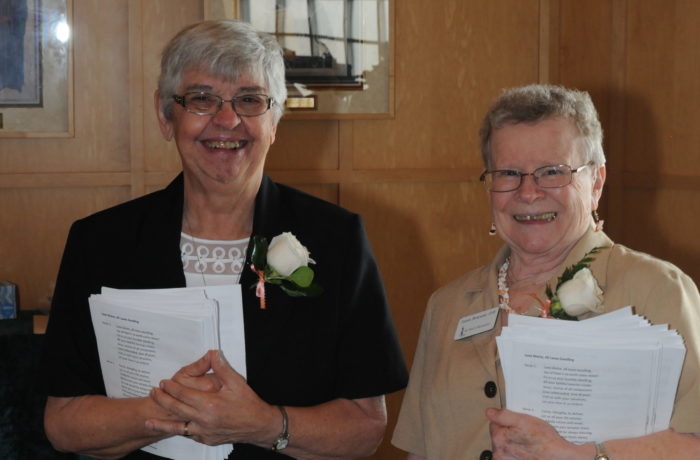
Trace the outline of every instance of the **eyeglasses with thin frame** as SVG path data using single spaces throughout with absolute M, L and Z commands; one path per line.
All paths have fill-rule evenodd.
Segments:
M 262 115 L 268 111 L 274 103 L 273 97 L 263 94 L 245 94 L 226 100 L 217 95 L 204 92 L 195 91 L 193 92 L 188 92 L 183 95 L 173 95 L 173 100 L 184 107 L 189 112 L 198 115 L 214 115 L 218 113 L 225 102 L 230 102 L 235 113 L 240 116 L 247 117 L 256 117 Z
M 593 160 L 576 168 L 566 165 L 550 165 L 541 167 L 536 169 L 530 173 L 524 173 L 520 171 L 511 169 L 495 170 L 491 171 L 485 170 L 480 177 L 480 181 L 484 182 L 488 190 L 492 192 L 508 192 L 516 190 L 521 186 L 524 176 L 532 176 L 535 182 L 539 187 L 546 188 L 560 188 L 569 185 L 572 181 L 573 175 L 585 168 L 594 165 Z

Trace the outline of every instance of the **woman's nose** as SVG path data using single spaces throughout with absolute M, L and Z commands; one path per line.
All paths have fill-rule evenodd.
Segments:
M 224 101 L 221 108 L 214 116 L 212 120 L 215 124 L 223 128 L 228 129 L 232 129 L 236 126 L 241 122 L 241 118 L 235 111 L 233 108 L 232 102 L 228 101 Z
M 535 178 L 532 174 L 528 174 L 521 177 L 521 185 L 517 190 L 518 196 L 522 199 L 527 202 L 533 201 L 542 195 L 543 191 L 541 187 L 536 183 Z

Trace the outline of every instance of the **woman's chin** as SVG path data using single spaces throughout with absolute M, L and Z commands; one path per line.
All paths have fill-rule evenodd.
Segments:
M 529 235 L 513 239 L 510 244 L 512 251 L 524 255 L 540 255 L 548 253 L 556 249 L 557 245 L 561 243 L 561 239 L 545 234 L 541 234 L 535 236 Z

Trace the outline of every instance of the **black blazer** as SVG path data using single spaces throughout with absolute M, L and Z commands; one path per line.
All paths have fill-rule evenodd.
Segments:
M 255 201 L 253 233 L 269 239 L 285 231 L 291 232 L 308 248 L 317 264 L 312 266 L 324 293 L 314 298 L 291 298 L 274 285 L 266 285 L 267 309 L 261 310 L 253 288 L 257 279 L 247 259 L 241 279 L 243 296 L 248 384 L 268 403 L 310 407 L 336 398 L 360 398 L 386 394 L 405 387 L 408 376 L 386 300 L 381 278 L 360 217 L 353 213 L 289 187 L 274 183 L 265 175 Z M 54 396 L 73 396 L 105 393 L 87 299 L 90 294 L 99 292 L 102 286 L 124 289 L 185 287 L 180 248 L 183 201 L 183 178 L 180 174 L 167 188 L 116 206 L 75 222 L 71 228 L 59 271 L 46 338 L 44 383 L 48 394 Z M 257 448 L 237 445 L 231 458 L 245 454 L 249 459 Z

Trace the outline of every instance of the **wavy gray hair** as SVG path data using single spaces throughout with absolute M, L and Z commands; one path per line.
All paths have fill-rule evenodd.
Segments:
M 281 47 L 273 36 L 256 31 L 250 24 L 235 20 L 216 20 L 196 23 L 181 30 L 164 48 L 161 61 L 161 72 L 158 82 L 161 106 L 167 119 L 172 119 L 172 96 L 176 94 L 184 72 L 195 69 L 206 71 L 210 76 L 233 82 L 243 73 L 254 78 L 262 77 L 274 102 L 273 107 L 275 124 L 279 121 L 283 113 L 287 93 L 285 81 L 285 71 Z
M 521 87 L 506 89 L 494 102 L 484 118 L 480 132 L 481 153 L 484 165 L 488 170 L 491 164 L 491 158 L 490 141 L 494 131 L 507 124 L 530 123 L 541 121 L 546 119 L 559 117 L 571 119 L 575 124 L 583 138 L 585 147 L 585 162 L 593 161 L 597 166 L 603 166 L 606 162 L 602 144 L 603 133 L 597 112 L 588 93 L 560 86 L 535 84 Z

